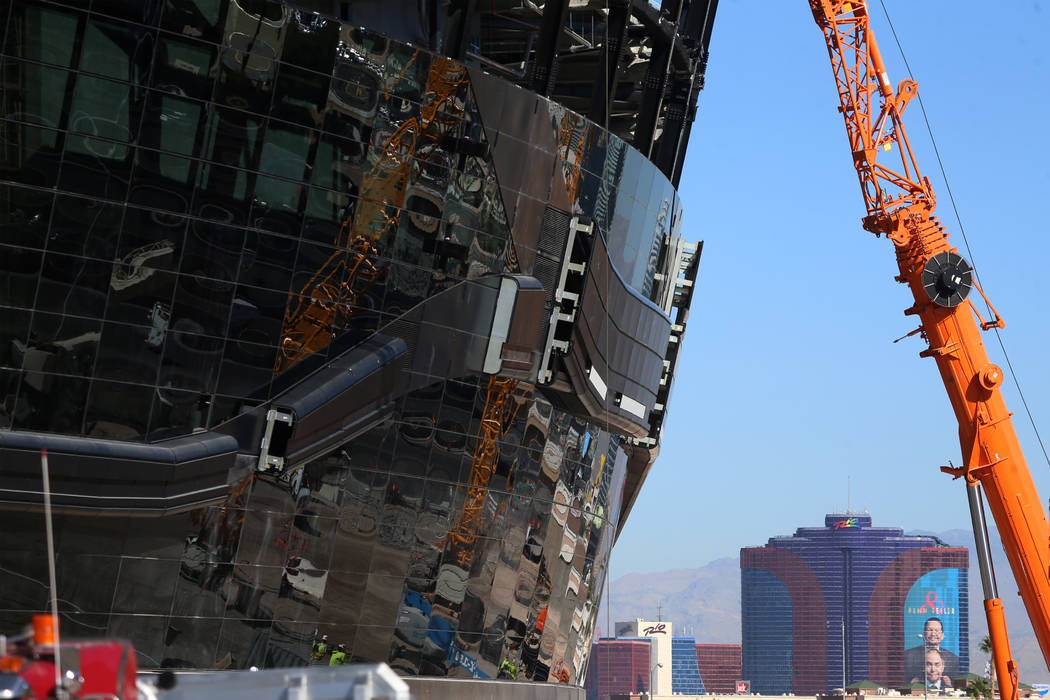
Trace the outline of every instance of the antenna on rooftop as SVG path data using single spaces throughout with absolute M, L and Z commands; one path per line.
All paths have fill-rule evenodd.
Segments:
M 851 514 L 850 506 L 851 506 L 850 500 L 851 484 L 851 477 L 847 474 L 847 506 L 846 513 Z
M 662 606 L 659 602 L 657 605 L 657 621 L 662 621 Z

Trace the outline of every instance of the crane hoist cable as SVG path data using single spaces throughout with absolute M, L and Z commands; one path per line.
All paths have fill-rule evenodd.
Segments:
M 921 94 L 917 94 L 917 99 L 946 190 L 968 257 L 973 265 L 973 273 L 977 283 L 981 285 L 978 266 L 970 246 L 961 214 L 957 205 L 933 130 Z M 1050 467 L 1050 457 L 1025 396 L 1002 337 L 999 327 L 993 327 L 994 332 L 1013 382 L 1031 427 L 1044 457 L 1044 462 Z M 884 0 L 879 1 L 909 78 L 914 79 L 911 67 Z M 989 305 L 989 315 L 994 313 Z

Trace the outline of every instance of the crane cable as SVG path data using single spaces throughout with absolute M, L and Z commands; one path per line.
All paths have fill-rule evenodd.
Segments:
M 943 162 L 933 134 L 932 127 L 923 102 L 921 92 L 917 92 L 917 99 L 938 164 L 950 203 L 969 258 L 972 264 L 975 281 L 981 286 L 978 269 L 966 235 L 961 216 L 954 198 Z M 1050 467 L 1050 456 L 1040 434 L 1013 367 L 998 327 L 992 327 L 1014 384 L 1047 464 Z M 884 0 L 879 0 L 884 14 L 910 79 L 915 80 L 901 43 L 895 29 Z M 994 312 L 989 308 L 989 316 L 995 316 Z

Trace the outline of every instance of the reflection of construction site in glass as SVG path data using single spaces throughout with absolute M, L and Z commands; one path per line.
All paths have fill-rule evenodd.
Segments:
M 54 498 L 59 612 L 64 635 L 127 637 L 142 668 L 235 669 L 384 662 L 402 675 L 582 683 L 610 551 L 656 456 L 699 263 L 699 247 L 683 239 L 681 201 L 676 190 L 703 74 L 715 3 L 684 4 L 676 24 L 646 4 L 568 9 L 568 3 L 485 9 L 453 3 L 422 19 L 414 4 L 362 1 L 340 6 L 341 18 L 270 0 L 194 0 L 146 4 L 96 0 L 86 5 L 20 2 L 5 7 L 2 195 L 9 215 L 0 235 L 0 430 L 3 626 L 15 630 L 46 608 L 47 573 L 37 556 L 41 501 L 39 450 L 50 454 Z

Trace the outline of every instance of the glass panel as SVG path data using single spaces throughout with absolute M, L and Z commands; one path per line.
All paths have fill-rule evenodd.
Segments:
M 116 205 L 108 205 L 92 199 L 60 195 L 57 200 L 49 237 L 48 250 L 107 260 L 113 260 L 124 207 Z
M 272 53 L 261 55 L 231 48 L 223 49 L 220 59 L 220 72 L 215 91 L 215 100 L 223 105 L 260 114 L 267 113 L 269 105 L 276 66 Z M 248 44 L 251 39 L 238 37 L 238 43 Z M 260 44 L 259 50 L 267 48 Z
M 190 156 L 198 155 L 200 145 L 197 141 L 197 135 L 203 113 L 202 105 L 197 102 L 181 98 L 166 93 L 150 92 L 146 112 L 139 139 L 140 145 L 155 149 Z
M 280 54 L 285 28 L 285 10 L 280 3 L 267 0 L 253 0 L 249 2 L 234 2 L 229 4 L 223 39 L 224 48 L 221 60 L 220 90 L 227 104 L 244 109 L 252 109 L 257 112 L 265 112 L 276 71 L 276 61 Z
M 165 571 L 169 579 L 158 579 L 157 583 L 161 590 L 149 593 L 151 597 L 156 596 L 167 599 L 168 605 L 163 614 L 153 615 L 110 615 L 107 630 L 103 636 L 129 640 L 135 650 L 139 663 L 145 667 L 153 665 L 158 666 L 163 663 L 165 658 L 163 642 L 170 629 L 169 619 L 167 614 L 170 609 L 170 583 L 175 579 Z M 134 590 L 123 593 L 118 591 L 118 595 L 130 603 L 134 602 L 136 595 Z M 121 565 L 122 573 L 129 560 L 123 559 Z M 149 574 L 139 574 L 138 576 L 148 579 Z M 158 562 L 164 565 L 168 562 Z
M 235 294 L 230 323 L 230 338 L 255 345 L 274 346 L 279 343 L 288 295 L 285 293 L 238 285 Z M 254 348 L 249 351 L 249 356 L 262 355 L 269 357 L 271 353 Z M 249 363 L 257 366 L 256 360 Z
M 177 270 L 183 248 L 187 220 L 180 216 L 144 210 L 133 207 L 126 207 L 124 221 L 117 252 L 118 261 L 123 265 L 131 268 L 144 265 L 156 270 Z
M 72 73 L 64 70 L 8 59 L 3 62 L 4 89 L 0 94 L 0 112 L 9 118 L 29 123 L 58 128 L 63 126 L 63 106 Z
M 221 164 L 254 170 L 257 166 L 259 154 L 258 138 L 260 131 L 261 122 L 259 118 L 242 112 L 220 108 L 215 110 L 210 114 L 202 153 L 203 157 Z
M 339 227 L 347 213 L 349 207 L 353 200 L 349 196 L 326 190 L 310 188 L 306 210 L 306 221 L 302 237 L 312 240 L 331 243 L 337 239 Z
M 188 159 L 142 148 L 136 150 L 136 162 L 129 195 L 129 202 L 136 203 L 168 211 L 183 213 L 189 209 L 198 162 Z
M 258 334 L 270 336 L 275 334 L 273 325 L 260 322 L 261 327 L 256 327 L 250 322 L 237 327 L 231 327 L 230 338 L 226 345 L 217 390 L 220 393 L 233 396 L 267 398 L 270 380 L 272 380 L 277 357 L 277 348 L 272 345 L 261 345 L 249 341 Z M 217 405 L 212 415 L 213 423 L 218 416 L 223 418 L 234 415 L 238 407 L 232 406 L 225 412 Z
M 138 113 L 130 93 L 130 87 L 126 84 L 80 74 L 75 87 L 69 121 L 70 131 L 96 136 L 123 142 L 132 141 L 133 131 L 138 125 Z M 104 157 L 122 157 L 127 149 L 122 149 L 117 156 L 113 150 L 106 150 Z
M 0 243 L 44 249 L 47 237 L 47 230 L 51 213 L 53 193 L 6 185 L 0 185 Z
M 427 82 L 428 71 L 430 66 L 430 54 L 420 49 L 407 44 L 393 43 L 386 57 L 386 90 L 392 98 L 399 98 L 419 103 Z M 394 107 L 394 109 L 406 110 L 408 107 Z
M 295 180 L 303 180 L 307 158 L 315 133 L 280 123 L 271 120 L 265 136 L 258 164 L 258 171 Z
M 49 373 L 24 371 L 19 391 L 19 404 L 14 416 L 13 425 L 15 429 L 39 430 L 67 434 L 77 434 L 81 432 L 84 405 L 86 400 L 88 385 L 88 379 L 68 377 Z
M 37 288 L 37 281 L 43 257 L 43 252 L 8 246 L 0 246 L 0 305 L 28 308 L 32 308 Z
M 370 136 L 369 132 L 375 115 L 382 88 L 382 79 L 380 70 L 373 64 L 368 63 L 345 44 L 341 44 L 328 97 L 325 130 L 363 142 L 367 142 Z
M 232 283 L 185 275 L 181 275 L 177 286 L 173 312 L 173 318 L 176 323 L 192 323 L 196 332 L 217 337 L 223 337 L 227 328 L 233 289 Z
M 92 260 L 50 252 L 45 256 L 36 303 L 36 309 L 51 312 L 101 318 L 104 309 L 113 265 L 107 261 Z
M 320 15 L 296 9 L 291 11 L 288 23 L 288 32 L 285 38 L 282 60 L 326 75 L 331 73 L 340 26 L 338 22 Z
M 207 219 L 212 219 L 228 224 L 239 224 L 245 222 L 248 212 L 246 197 L 249 183 L 249 175 L 243 171 L 202 162 L 198 168 L 197 188 L 193 208 L 197 216 Z
M 146 83 L 153 56 L 153 37 L 151 33 L 130 25 L 92 18 L 87 25 L 82 38 L 82 48 L 79 66 L 81 70 L 136 84 Z
M 184 390 L 199 394 L 209 394 L 213 392 L 218 372 L 224 340 L 197 335 L 183 330 L 184 326 L 190 330 L 195 327 L 185 319 L 178 319 L 169 331 L 161 367 L 158 385 L 165 388 Z
M 116 591 L 113 601 L 113 612 L 139 613 L 134 620 L 146 620 L 142 615 L 157 614 L 166 615 L 170 613 L 174 585 L 179 576 L 180 562 L 176 560 L 136 559 L 126 557 L 121 560 Z
M 301 197 L 305 188 L 301 182 L 291 182 L 274 178 L 260 176 L 256 178 L 255 198 L 251 215 L 251 219 L 255 226 L 298 238 L 302 218 L 299 213 Z
M 330 79 L 328 72 L 320 74 L 300 69 L 283 63 L 279 71 L 271 113 L 274 117 L 309 126 L 320 127 L 325 107 Z
M 92 383 L 85 413 L 85 433 L 90 436 L 117 440 L 140 440 L 146 431 L 152 399 L 155 390 L 152 385 L 148 386 L 96 380 Z
M 96 319 L 89 319 L 37 312 L 33 316 L 31 333 L 26 350 L 26 367 L 32 369 L 43 369 L 63 374 L 90 377 L 93 371 L 102 322 Z
M 318 145 L 313 170 L 312 184 L 342 192 L 352 186 L 351 177 L 355 175 L 360 179 L 360 168 L 366 153 L 365 143 L 323 134 Z
M 29 337 L 30 311 L 21 309 L 1 308 L 0 313 L 4 321 L 0 326 L 0 366 L 10 368 L 20 368 L 23 363 L 23 357 L 26 353 Z M 0 395 L 0 401 L 4 398 Z
M 91 0 L 91 9 L 93 13 L 114 16 L 151 27 L 157 24 L 161 9 L 158 2 L 144 2 L 133 0 Z
M 54 187 L 57 178 L 61 154 L 56 150 L 62 138 L 58 132 L 6 121 L 0 121 L 0 177 L 46 188 Z
M 48 6 L 39 6 L 33 3 L 17 2 L 13 8 L 5 51 L 9 55 L 19 56 L 38 61 L 69 67 L 72 59 L 77 27 L 81 14 Z
M 173 94 L 201 99 L 210 99 L 213 87 L 213 68 L 216 62 L 216 47 L 194 41 L 174 38 L 162 35 L 158 44 L 157 56 L 153 67 L 152 86 L 156 88 Z
M 278 291 L 285 295 L 288 291 L 290 286 L 295 253 L 299 242 L 292 238 L 264 234 L 248 231 L 246 237 L 244 252 L 241 258 L 238 280 L 241 285 L 249 285 Z
M 148 440 L 153 441 L 166 439 L 191 432 L 195 429 L 205 425 L 209 408 L 209 399 L 197 392 L 176 389 L 172 381 L 167 381 L 162 385 L 158 386 L 154 392 L 152 414 Z M 220 581 L 208 578 L 210 569 L 204 572 L 205 577 L 204 581 L 218 583 Z
M 106 322 L 103 326 L 99 347 L 95 373 L 97 377 L 153 386 L 156 383 L 159 360 L 158 348 L 153 345 L 150 337 L 152 329 L 145 327 Z
M 154 261 L 162 265 L 172 246 L 161 243 L 141 247 L 126 255 L 115 265 L 109 284 L 110 289 L 106 315 L 107 320 L 138 324 L 151 324 L 151 329 L 144 342 L 149 347 L 155 350 L 159 349 L 163 331 L 169 317 L 175 282 L 175 273 L 155 268 L 149 264 Z
M 90 137 L 68 134 L 66 138 L 66 147 L 61 174 L 59 187 L 66 190 L 113 200 L 122 201 L 126 198 L 131 166 L 130 160 L 131 150 L 126 144 Z
M 161 26 L 165 29 L 184 35 L 218 43 L 221 35 L 220 28 L 224 20 L 223 13 L 229 0 L 164 0 L 163 16 Z
M 245 234 L 244 229 L 201 221 L 193 221 L 190 226 L 180 270 L 185 275 L 193 275 L 231 281 L 237 280 Z

